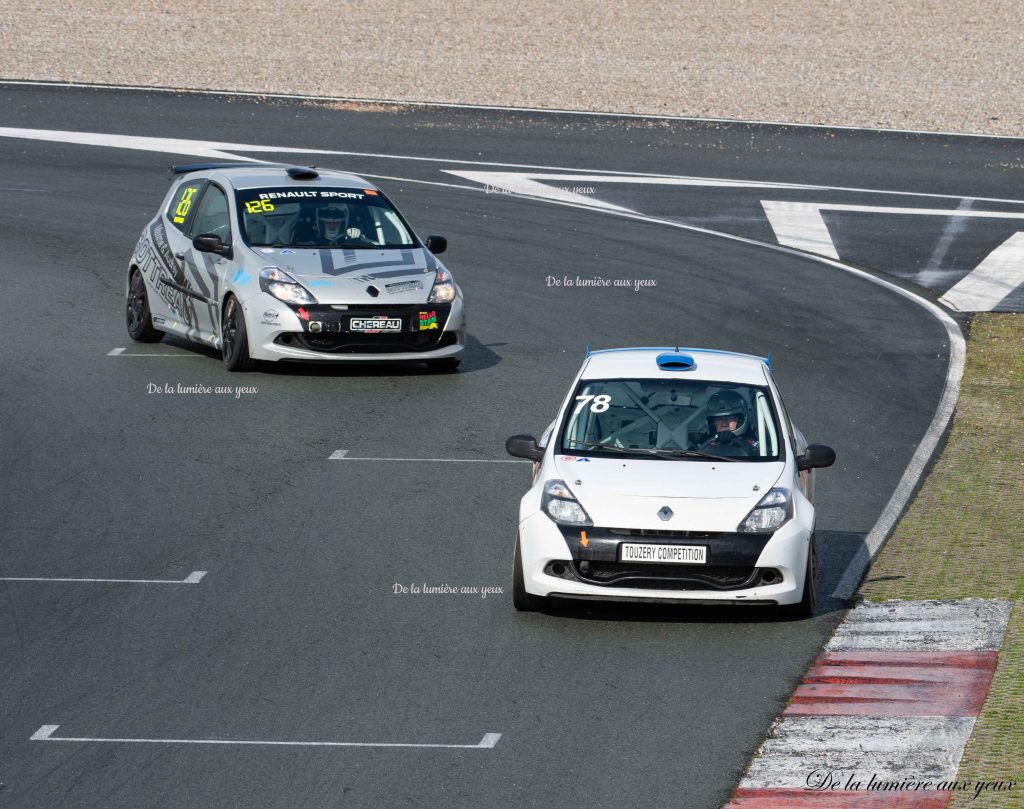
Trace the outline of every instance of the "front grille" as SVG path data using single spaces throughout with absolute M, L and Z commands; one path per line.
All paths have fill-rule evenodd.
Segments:
M 598 561 L 573 561 L 572 571 L 578 579 L 586 583 L 605 586 L 650 589 L 704 590 L 734 590 L 753 586 L 761 572 L 755 567 L 725 566 L 645 564 Z
M 713 539 L 725 536 L 723 532 L 707 532 L 652 529 L 631 529 L 609 528 L 608 533 L 620 536 L 684 539 Z

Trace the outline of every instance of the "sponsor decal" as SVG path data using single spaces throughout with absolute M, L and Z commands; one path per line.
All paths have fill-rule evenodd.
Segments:
M 436 310 L 432 310 L 428 312 L 419 312 L 418 321 L 418 331 L 439 329 Z
M 274 248 L 260 248 L 260 252 L 264 253 L 265 254 L 271 254 L 274 252 Z
M 247 207 L 254 203 L 259 210 L 268 210 L 260 207 L 259 200 L 290 199 L 306 198 L 335 199 L 362 199 L 366 196 L 364 193 L 329 190 L 309 190 L 305 191 L 283 191 L 259 193 L 258 200 L 246 203 Z M 273 210 L 272 206 L 269 210 Z
M 290 255 L 295 254 L 295 250 L 289 249 L 283 249 L 280 254 L 283 255 Z
M 589 463 L 590 459 L 586 457 L 580 457 L 582 458 L 578 458 L 578 462 L 583 463 Z
M 350 322 L 350 330 L 368 333 L 378 333 L 382 331 L 401 331 L 401 319 L 384 316 L 377 316 L 369 318 L 353 318 Z
M 574 456 L 560 456 L 560 460 L 566 462 L 574 462 L 578 460 L 578 458 Z
M 422 289 L 423 285 L 421 281 L 415 280 L 414 281 L 398 282 L 385 285 L 385 289 L 388 293 L 393 294 Z
M 263 312 L 261 324 L 274 326 L 279 325 L 278 321 L 279 313 L 275 310 L 267 310 Z
M 184 286 L 190 286 L 175 262 L 168 242 L 165 227 L 161 221 L 157 219 L 148 230 L 149 238 L 143 237 L 137 245 L 135 259 L 142 273 L 149 278 L 157 294 L 166 304 L 176 317 L 180 317 L 188 326 L 193 326 L 197 319 L 194 303 L 179 290 L 169 286 L 163 280 L 168 275 L 175 277 L 176 282 Z

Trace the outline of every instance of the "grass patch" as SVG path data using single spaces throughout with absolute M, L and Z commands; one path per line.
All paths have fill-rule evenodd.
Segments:
M 1024 806 L 1024 601 L 1018 600 L 1014 604 L 1000 656 L 999 664 L 980 717 L 966 747 L 957 778 L 978 781 L 1016 781 L 1014 788 L 1008 792 L 983 792 L 974 800 L 975 793 L 955 793 L 949 805 L 950 809 L 1009 809 Z
M 1017 782 L 1011 792 L 955 793 L 949 806 L 958 809 L 1020 809 L 1024 804 L 1024 565 L 1020 564 L 1024 555 L 1024 314 L 978 314 L 970 326 L 965 374 L 947 445 L 869 572 L 860 591 L 865 600 L 995 598 L 1015 601 L 991 689 L 961 762 L 957 780 Z
M 966 367 L 959 400 L 946 447 L 869 572 L 861 591 L 866 600 L 976 598 L 1024 599 L 1024 491 L 1024 314 L 982 314 L 977 315 L 970 328 Z

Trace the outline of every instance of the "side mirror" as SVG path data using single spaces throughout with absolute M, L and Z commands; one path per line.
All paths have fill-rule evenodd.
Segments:
M 835 462 L 836 454 L 832 448 L 825 445 L 812 444 L 807 446 L 805 454 L 796 458 L 797 466 L 798 470 L 803 471 L 816 468 L 823 468 L 831 466 Z
M 195 237 L 192 242 L 195 249 L 201 252 L 211 253 L 230 258 L 232 254 L 232 250 L 230 246 L 224 244 L 219 236 L 214 234 L 200 234 Z
M 430 235 L 426 241 L 426 247 L 432 254 L 439 254 L 445 252 L 447 248 L 447 240 L 445 237 L 434 235 Z
M 524 458 L 536 462 L 541 462 L 544 456 L 544 449 L 538 446 L 535 438 L 530 435 L 516 435 L 507 439 L 506 444 L 506 451 L 510 456 Z

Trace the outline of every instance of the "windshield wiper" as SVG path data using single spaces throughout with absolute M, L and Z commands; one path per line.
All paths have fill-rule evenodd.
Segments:
M 662 453 L 666 453 L 668 457 L 678 458 L 691 457 L 712 460 L 718 460 L 732 462 L 740 460 L 739 458 L 716 455 L 694 450 L 652 450 L 655 452 Z
M 668 459 L 697 458 L 708 460 L 718 460 L 730 462 L 734 462 L 740 459 L 724 456 L 720 456 L 693 450 L 675 450 L 652 448 L 626 448 L 598 442 L 590 442 L 570 441 L 571 444 L 592 449 L 608 450 L 615 452 L 631 454 L 639 453 Z

